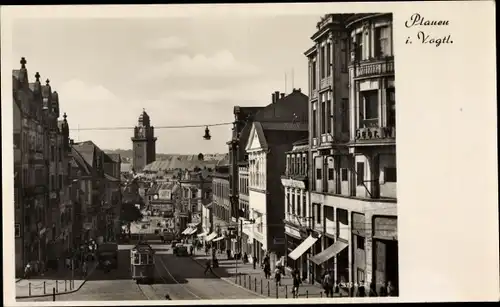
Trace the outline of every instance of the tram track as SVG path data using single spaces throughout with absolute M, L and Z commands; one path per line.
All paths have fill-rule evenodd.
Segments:
M 194 293 L 187 287 L 179 282 L 172 274 L 163 261 L 160 256 L 156 256 L 156 258 L 159 262 L 161 265 L 163 269 L 169 276 L 172 281 L 173 281 L 179 286 L 193 297 L 196 299 L 204 299 Z M 162 275 L 160 271 L 157 266 L 158 261 L 157 263 L 155 260 L 155 268 L 158 272 L 160 277 L 165 283 L 167 282 L 165 278 Z

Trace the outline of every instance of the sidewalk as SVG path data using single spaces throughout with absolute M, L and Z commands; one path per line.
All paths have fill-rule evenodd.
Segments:
M 274 280 L 274 273 L 270 279 L 265 279 L 263 271 L 258 265 L 254 271 L 253 264 L 243 264 L 241 260 L 227 260 L 226 254 L 216 254 L 219 261 L 219 267 L 211 270 L 220 278 L 260 294 L 274 298 L 293 298 L 291 293 L 293 286 L 293 282 L 289 271 L 287 271 L 285 276 L 282 276 L 281 282 L 281 286 L 277 285 Z M 317 298 L 324 297 L 324 291 L 319 284 L 313 284 L 303 283 L 299 288 L 299 297 L 304 298 L 308 297 Z M 199 251 L 197 255 L 192 256 L 192 259 L 197 262 L 202 266 L 205 266 L 206 260 L 212 258 Z
M 98 263 L 89 263 L 88 273 L 85 279 L 82 275 L 80 270 L 75 269 L 74 274 L 74 281 L 72 284 L 72 274 L 71 270 L 64 268 L 55 271 L 49 270 L 42 276 L 37 276 L 27 279 L 16 280 L 16 298 L 24 298 L 38 296 L 52 295 L 55 288 L 56 294 L 62 294 L 74 292 L 80 289 L 86 281 L 86 280 L 94 271 Z

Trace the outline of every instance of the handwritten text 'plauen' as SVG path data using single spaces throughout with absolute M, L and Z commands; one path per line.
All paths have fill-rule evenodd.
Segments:
M 419 30 L 416 35 L 417 41 L 422 44 L 426 44 L 435 45 L 437 48 L 443 44 L 454 44 L 450 34 L 442 36 L 434 36 L 429 29 L 424 30 Z M 431 27 L 436 27 L 449 26 L 449 20 L 428 20 L 418 13 L 414 13 L 405 23 L 405 28 Z M 412 39 L 409 35 L 406 40 L 406 44 L 411 44 L 413 43 Z

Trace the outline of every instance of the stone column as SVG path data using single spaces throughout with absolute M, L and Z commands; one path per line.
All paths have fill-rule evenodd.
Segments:
M 372 228 L 373 216 L 371 212 L 367 212 L 364 217 L 365 219 L 365 261 L 366 259 L 365 276 L 366 290 L 369 290 L 370 283 L 375 282 L 373 279 L 373 235 Z

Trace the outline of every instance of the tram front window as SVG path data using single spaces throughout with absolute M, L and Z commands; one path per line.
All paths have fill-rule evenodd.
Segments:
M 149 255 L 145 254 L 142 254 L 140 258 L 141 258 L 140 264 L 144 265 L 149 263 L 148 262 Z
M 139 254 L 135 254 L 134 257 L 134 264 L 138 264 L 140 263 L 140 259 Z

